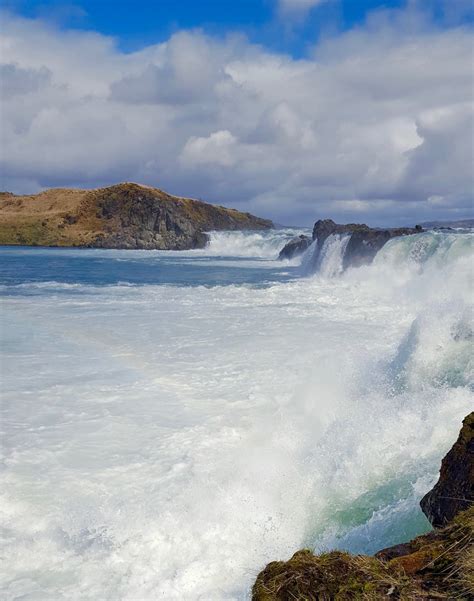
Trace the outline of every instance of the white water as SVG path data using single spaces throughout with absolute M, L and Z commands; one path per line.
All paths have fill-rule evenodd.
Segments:
M 4 455 L 1 505 L 3 529 L 2 598 L 12 600 L 244 600 L 258 571 L 270 560 L 287 558 L 301 546 L 371 552 L 428 528 L 417 503 L 436 478 L 441 458 L 456 438 L 462 418 L 472 409 L 472 300 L 473 296 L 472 237 L 467 235 L 427 234 L 390 241 L 371 265 L 330 278 L 337 270 L 264 288 L 232 285 L 216 287 L 53 285 L 41 289 L 41 295 L 6 297 L 2 308 L 3 362 L 2 440 Z M 259 251 L 259 259 L 275 256 L 273 247 Z
M 343 259 L 351 235 L 331 234 L 325 240 L 316 258 L 314 249 L 310 254 L 310 257 L 303 259 L 306 266 L 306 272 L 313 273 L 317 273 L 320 277 L 331 278 L 340 275 L 343 271 Z M 313 244 L 317 245 L 317 240 Z
M 286 243 L 298 234 L 302 232 L 302 230 L 291 228 L 283 228 L 266 231 L 244 232 L 213 231 L 209 233 L 210 237 L 209 245 L 203 252 L 212 256 L 249 257 L 265 259 L 276 259 L 280 251 Z

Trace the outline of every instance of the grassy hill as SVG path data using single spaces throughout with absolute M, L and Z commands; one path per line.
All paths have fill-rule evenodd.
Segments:
M 207 241 L 206 230 L 255 230 L 272 228 L 272 222 L 249 214 L 191 199 L 173 196 L 159 189 L 132 183 L 122 183 L 112 186 L 94 190 L 64 189 L 51 189 L 35 195 L 18 196 L 7 192 L 0 193 L 0 245 L 32 245 L 72 247 L 133 248 L 171 250 L 180 250 L 204 247 Z

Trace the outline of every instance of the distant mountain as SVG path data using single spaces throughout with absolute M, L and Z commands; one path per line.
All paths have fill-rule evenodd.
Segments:
M 159 189 L 132 183 L 123 183 L 93 190 L 65 189 L 51 189 L 35 195 L 19 196 L 6 192 L 0 193 L 0 245 L 37 245 L 48 246 L 181 250 L 205 247 L 208 238 L 205 232 L 211 230 L 259 230 L 273 227 L 272 222 L 249 214 L 191 199 L 173 196 Z
M 436 221 L 426 222 L 419 224 L 424 228 L 464 228 L 468 229 L 470 228 L 474 228 L 474 219 L 464 219 L 460 220 L 456 220 L 452 221 L 448 220 L 444 221 Z

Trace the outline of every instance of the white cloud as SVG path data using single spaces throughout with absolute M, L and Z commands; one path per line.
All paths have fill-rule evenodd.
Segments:
M 227 130 L 214 132 L 207 137 L 193 137 L 189 138 L 185 145 L 180 158 L 184 163 L 192 166 L 205 164 L 216 165 L 220 165 L 228 167 L 234 165 L 237 159 L 234 155 L 233 151 L 237 148 L 237 139 Z
M 331 0 L 278 0 L 278 7 L 281 14 L 302 14 L 306 13 L 313 8 Z
M 6 99 L 16 96 L 22 96 L 38 90 L 44 86 L 49 85 L 51 78 L 51 71 L 45 67 L 38 69 L 23 69 L 13 64 L 0 64 L 0 80 L 2 83 L 2 96 Z
M 372 223 L 413 221 L 426 216 L 465 215 L 472 200 L 472 37 L 470 31 L 460 28 L 440 30 L 419 19 L 419 14 L 398 13 L 373 17 L 367 25 L 321 42 L 309 59 L 297 60 L 253 46 L 242 37 L 211 38 L 198 31 L 178 32 L 167 41 L 131 54 L 120 53 L 111 39 L 94 33 L 62 30 L 48 24 L 7 15 L 3 16 L 2 53 L 1 169 L 4 189 L 22 192 L 58 185 L 98 186 L 122 180 L 133 180 L 270 216 L 280 222 L 306 223 L 321 216 L 364 219 Z

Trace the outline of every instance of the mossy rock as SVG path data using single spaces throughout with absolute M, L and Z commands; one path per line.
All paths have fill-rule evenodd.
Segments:
M 390 558 L 390 549 L 384 550 L 378 557 L 358 556 L 336 551 L 315 556 L 310 550 L 297 551 L 290 560 L 270 563 L 258 576 L 252 591 L 252 601 L 335 601 L 393 599 L 408 601 L 432 599 L 474 599 L 474 507 L 457 516 L 450 525 L 442 530 L 418 537 L 405 546 L 399 545 L 395 554 L 405 549 L 407 553 L 396 556 L 388 560 L 382 559 L 384 553 Z

